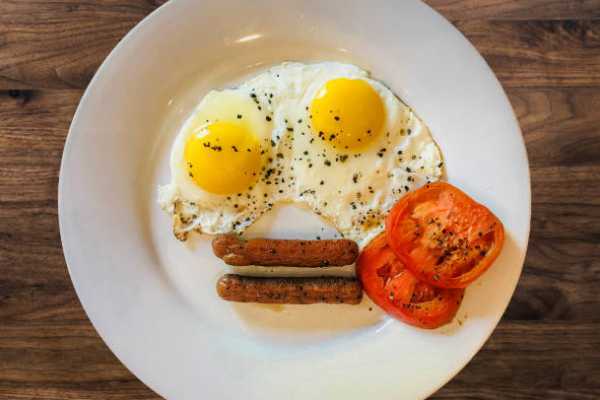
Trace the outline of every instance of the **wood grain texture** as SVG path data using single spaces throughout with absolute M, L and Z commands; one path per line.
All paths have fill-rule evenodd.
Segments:
M 525 273 L 504 318 L 512 319 L 543 320 L 600 321 L 600 291 L 595 290 L 600 284 L 600 112 L 600 90 L 596 88 L 570 88 L 561 90 L 553 89 L 509 89 L 508 94 L 519 120 L 527 147 L 531 168 L 532 190 L 532 224 Z
M 154 0 L 114 0 L 92 1 L 68 0 L 55 1 L 37 0 L 1 0 L 0 5 L 0 89 L 41 88 L 85 88 L 98 66 L 122 37 L 139 21 L 164 1 Z
M 430 4 L 450 18 L 477 46 L 502 81 L 522 127 L 530 161 L 533 199 L 531 237 L 523 275 L 503 320 L 483 349 L 457 377 L 434 395 L 434 399 L 600 399 L 600 163 L 600 33 L 598 1 L 429 0 Z M 160 398 L 128 372 L 106 347 L 89 322 L 74 293 L 63 258 L 57 222 L 57 188 L 60 159 L 68 127 L 83 89 L 104 57 L 126 31 L 156 6 L 157 2 L 140 0 L 66 1 L 2 0 L 0 4 L 0 91 L 0 121 L 0 399 L 156 399 Z
M 454 23 L 477 48 L 497 75 L 504 87 L 559 87 L 600 85 L 600 20 L 585 20 L 547 21 L 534 20 L 518 21 L 503 21 L 459 20 Z
M 574 324 L 563 322 L 509 321 L 504 320 L 498 327 L 484 348 L 472 361 L 469 366 L 448 385 L 435 395 L 435 399 L 557 399 L 598 399 L 600 384 L 600 375 L 591 372 L 590 366 L 600 365 L 600 355 L 597 349 L 600 344 L 599 323 Z M 586 358 L 580 355 L 587 354 Z
M 436 2 L 442 12 L 446 11 L 450 17 L 464 14 L 467 18 L 454 20 L 457 26 L 474 44 L 492 67 L 505 86 L 583 86 L 600 84 L 600 20 L 589 19 L 600 7 L 595 7 L 600 0 L 584 2 L 564 1 L 552 1 L 548 7 L 543 7 L 540 1 L 489 1 L 473 2 Z M 0 4 L 0 89 L 31 88 L 85 88 L 100 63 L 123 35 L 149 12 L 158 1 L 124 0 L 85 2 L 74 0 L 53 1 L 3 0 Z M 493 15 L 516 9 L 526 13 L 528 9 L 539 10 L 555 9 L 557 13 L 569 8 L 572 16 L 586 19 L 550 20 L 531 19 L 525 20 L 489 20 L 469 17 L 474 11 L 483 10 Z
M 588 20 L 600 17 L 600 0 L 579 0 L 575 1 L 555 0 L 456 0 L 426 0 L 425 2 L 448 19 L 452 21 L 461 20 L 565 20 L 573 19 Z

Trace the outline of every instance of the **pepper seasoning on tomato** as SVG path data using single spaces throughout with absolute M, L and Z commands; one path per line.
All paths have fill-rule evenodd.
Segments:
M 504 241 L 504 232 L 503 225 L 495 215 L 484 206 L 476 202 L 457 188 L 445 182 L 436 182 L 425 186 L 405 196 L 394 205 L 386 221 L 387 243 L 404 265 L 420 280 L 439 288 L 465 288 L 488 269 L 499 254 Z
M 418 280 L 402 263 L 387 244 L 386 235 L 381 234 L 370 242 L 360 255 L 357 261 L 357 274 L 367 295 L 380 307 L 389 314 L 409 324 L 426 329 L 434 329 L 451 321 L 455 315 L 463 298 L 464 290 L 460 289 L 443 289 L 434 287 Z

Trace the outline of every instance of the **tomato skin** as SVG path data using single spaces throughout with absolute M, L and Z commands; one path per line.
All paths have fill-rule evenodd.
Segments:
M 373 240 L 361 253 L 357 261 L 357 274 L 367 295 L 380 307 L 387 313 L 400 320 L 417 327 L 428 329 L 435 329 L 451 321 L 454 317 L 461 303 L 464 293 L 463 289 L 435 289 L 417 279 L 401 262 L 387 244 L 386 234 L 381 234 Z
M 442 288 L 465 288 L 487 270 L 495 260 L 499 254 L 504 242 L 504 228 L 496 216 L 484 206 L 476 202 L 460 190 L 445 182 L 436 182 L 425 186 L 401 198 L 392 209 L 386 221 L 386 231 L 388 244 L 397 256 L 418 279 L 431 285 Z

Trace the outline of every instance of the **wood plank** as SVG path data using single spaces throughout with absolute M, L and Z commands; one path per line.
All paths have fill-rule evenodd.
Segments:
M 600 206 L 565 205 L 557 202 L 552 204 L 534 204 L 531 237 L 523 273 L 516 291 L 504 317 L 507 320 L 536 320 L 600 321 L 600 293 L 597 289 L 600 284 L 600 221 Z M 600 169 L 595 170 L 600 174 Z
M 551 320 L 600 321 L 600 293 L 597 289 L 600 283 L 600 206 L 589 206 L 557 202 L 550 204 L 534 204 L 531 236 L 523 274 L 505 316 L 506 320 Z M 600 168 L 596 168 L 596 173 L 600 175 Z
M 600 88 L 568 88 L 554 89 L 542 88 L 530 89 L 508 88 L 507 93 L 518 117 L 527 147 L 530 164 L 536 168 L 559 166 L 566 167 L 599 164 L 600 144 Z
M 471 20 L 473 21 L 458 21 L 454 24 L 473 44 L 486 60 L 501 82 L 504 87 L 561 87 L 574 86 L 587 87 L 600 85 L 600 20 L 581 21 L 491 21 Z
M 599 323 L 589 323 L 575 324 L 566 322 L 502 321 L 482 350 L 474 358 L 468 366 L 434 396 L 433 399 L 477 399 L 486 400 L 509 399 L 583 399 L 588 400 L 597 399 L 600 394 L 600 375 L 592 372 L 593 367 L 600 365 L 600 346 Z
M 50 92 L 22 91 L 0 92 L 0 167 L 2 171 L 2 190 L 0 200 L 7 207 L 18 206 L 15 202 L 27 201 L 40 207 L 51 207 L 55 205 L 57 196 L 58 173 L 63 146 L 71 120 L 82 92 L 77 91 L 54 91 Z
M 600 17 L 600 0 L 584 0 L 576 1 L 554 0 L 426 0 L 424 1 L 451 21 L 462 20 L 486 19 L 493 20 L 543 20 L 594 19 Z
M 508 90 L 508 95 L 518 117 L 523 131 L 531 166 L 533 214 L 529 247 L 523 275 L 505 316 L 506 320 L 557 320 L 600 321 L 600 292 L 595 289 L 600 283 L 600 156 L 600 115 L 597 111 L 600 104 L 600 90 L 586 88 L 540 89 L 523 89 L 513 88 Z
M 36 0 L 2 0 L 0 4 L 0 89 L 39 88 L 58 88 L 85 87 L 100 64 L 120 39 L 138 22 L 164 1 L 136 0 L 104 0 L 93 2 L 82 2 L 78 0 L 58 0 L 54 1 Z
M 57 196 L 58 176 L 63 143 L 81 91 L 58 91 L 50 93 L 30 92 L 0 92 L 0 249 L 0 260 L 7 273 L 0 276 L 0 282 L 8 281 L 25 285 L 45 284 L 52 286 L 65 281 L 64 258 L 61 251 L 57 220 Z M 25 267 L 29 268 L 26 273 L 17 273 Z
M 58 383 L 51 386 L 41 385 L 20 385 L 20 387 L 16 387 L 4 389 L 0 387 L 0 399 L 13 400 L 159 400 L 163 398 L 153 392 L 133 376 L 129 380 L 109 381 L 104 381 L 97 384 L 90 385 L 72 384 L 62 385 Z
M 89 322 L 85 321 L 76 322 L 32 323 L 8 323 L 0 325 L 0 399 L 44 399 L 51 400 L 74 399 L 140 400 L 160 398 L 129 372 L 106 347 Z
M 83 4 L 76 0 L 50 1 L 31 1 L 6 0 L 0 3 L 0 89 L 31 88 L 85 88 L 98 66 L 122 36 L 155 7 L 156 2 L 145 1 L 107 0 Z M 567 86 L 600 86 L 600 20 L 528 21 L 470 19 L 470 12 L 462 12 L 466 19 L 455 20 L 455 24 L 474 44 L 487 60 L 502 82 L 506 87 Z M 473 10 L 485 10 L 517 6 L 500 1 L 496 2 L 487 1 Z M 580 5 L 581 13 L 595 6 L 595 2 L 585 2 Z M 533 7 L 543 9 L 537 2 L 524 2 L 518 7 Z M 563 10 L 557 1 L 552 1 L 557 13 Z
M 85 314 L 80 306 L 69 279 L 61 247 L 58 227 L 57 198 L 58 176 L 63 145 L 71 119 L 82 92 L 78 90 L 39 92 L 26 91 L 0 92 L 0 262 L 3 272 L 0 276 L 0 320 L 86 320 Z

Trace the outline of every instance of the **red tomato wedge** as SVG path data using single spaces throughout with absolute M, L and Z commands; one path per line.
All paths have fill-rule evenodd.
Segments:
M 455 315 L 463 298 L 464 290 L 460 289 L 446 289 L 436 288 L 420 281 L 408 270 L 404 266 L 387 244 L 386 235 L 381 234 L 368 244 L 357 260 L 357 273 L 365 291 L 372 300 L 387 313 L 409 324 L 426 329 L 434 329 L 451 321 Z
M 442 182 L 437 182 L 425 186 L 403 197 L 392 209 L 386 221 L 387 242 L 396 255 L 419 280 L 440 288 L 465 288 L 488 269 L 499 254 L 504 241 L 504 229 L 499 219 L 486 208 L 452 185 Z

